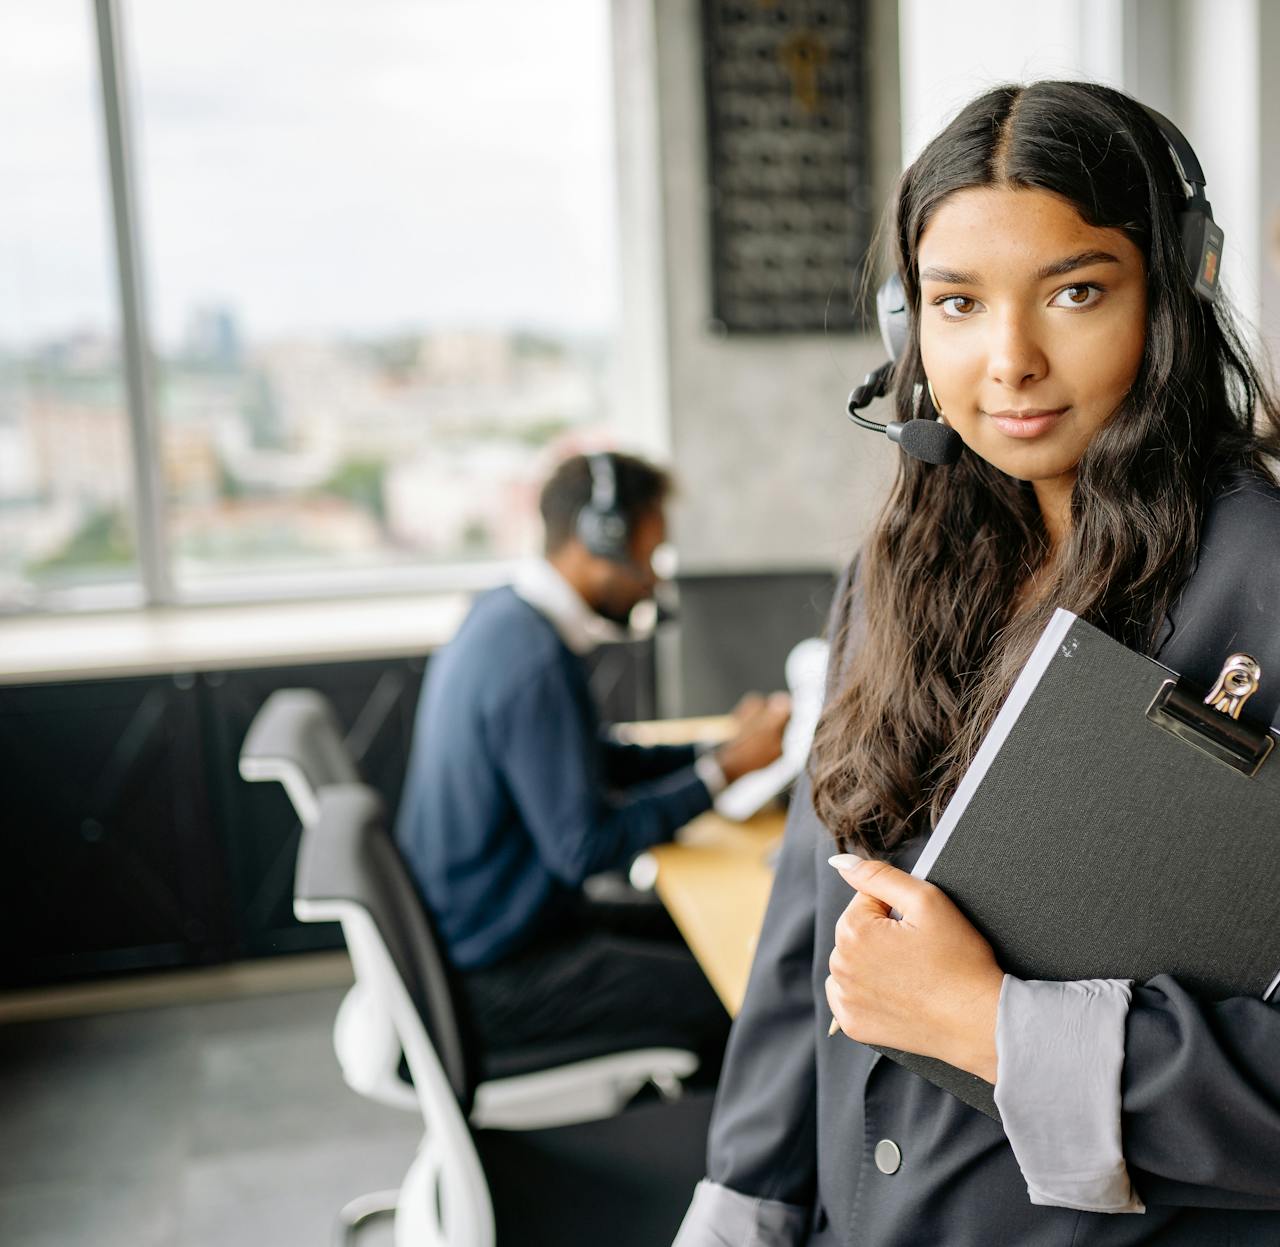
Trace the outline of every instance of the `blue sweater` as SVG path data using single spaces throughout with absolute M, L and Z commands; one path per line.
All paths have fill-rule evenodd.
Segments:
M 582 661 L 568 649 L 550 621 L 508 587 L 480 597 L 453 640 L 430 660 L 417 713 L 407 777 L 396 824 L 396 839 L 454 964 L 462 970 L 489 965 L 516 951 L 554 924 L 587 876 L 624 865 L 635 853 L 670 838 L 676 829 L 711 806 L 710 796 L 692 769 L 693 747 L 641 748 L 604 739 Z

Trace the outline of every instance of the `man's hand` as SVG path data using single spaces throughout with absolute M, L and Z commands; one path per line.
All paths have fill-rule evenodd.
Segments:
M 791 714 L 791 700 L 788 694 L 777 691 L 753 707 L 744 699 L 735 710 L 735 718 L 739 719 L 738 734 L 717 749 L 716 758 L 730 783 L 748 772 L 766 766 L 781 755 L 782 735 Z
M 995 1084 L 997 1068 L 995 1025 L 1003 976 L 990 945 L 941 889 L 881 861 L 864 861 L 849 854 L 831 859 L 845 881 L 859 891 L 838 920 L 825 990 L 834 1017 L 849 1038 L 941 1059 Z M 892 908 L 903 916 L 898 920 L 888 917 Z
M 735 731 L 742 729 L 745 725 L 765 707 L 767 699 L 757 691 L 751 691 L 744 694 L 730 712 L 730 716 L 734 722 Z

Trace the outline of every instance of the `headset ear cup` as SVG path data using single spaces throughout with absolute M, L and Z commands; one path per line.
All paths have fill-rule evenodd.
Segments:
M 628 525 L 622 514 L 616 511 L 601 512 L 587 506 L 578 514 L 577 533 L 584 546 L 590 553 L 614 562 L 630 562 Z
M 628 562 L 629 554 L 627 546 L 627 526 L 622 517 L 616 513 L 598 516 L 599 538 L 597 544 L 598 553 L 613 562 Z
M 612 560 L 617 557 L 617 544 L 614 526 L 608 522 L 619 518 L 615 515 L 601 513 L 587 506 L 579 514 L 577 528 L 578 536 L 588 551 L 594 555 Z
M 1190 280 L 1197 295 L 1206 302 L 1213 302 L 1217 297 L 1224 233 L 1209 214 L 1195 207 L 1180 213 L 1183 252 Z
M 878 325 L 885 348 L 892 360 L 898 361 L 906 350 L 910 327 L 904 287 L 896 271 L 884 281 L 877 292 L 876 300 Z
M 628 521 L 618 506 L 618 484 L 612 458 L 606 452 L 588 456 L 592 488 L 591 497 L 578 513 L 576 529 L 579 538 L 590 553 L 615 562 L 630 562 L 629 542 L 630 534 Z

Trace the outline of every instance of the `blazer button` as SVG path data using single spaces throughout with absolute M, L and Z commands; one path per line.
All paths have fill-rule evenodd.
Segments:
M 891 1175 L 897 1172 L 901 1165 L 902 1159 L 901 1150 L 895 1142 L 889 1139 L 882 1139 L 876 1145 L 874 1151 L 874 1159 L 876 1166 L 880 1172 L 886 1175 Z

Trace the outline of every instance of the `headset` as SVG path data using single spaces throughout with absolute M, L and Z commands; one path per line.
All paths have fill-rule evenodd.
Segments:
M 877 315 L 881 336 L 890 360 L 868 374 L 849 396 L 847 414 L 859 427 L 884 434 L 910 457 L 946 467 L 957 462 L 964 447 L 956 431 L 942 423 L 923 386 L 916 385 L 912 410 L 931 412 L 904 422 L 878 423 L 859 414 L 861 409 L 888 393 L 893 383 L 893 371 L 909 340 L 910 316 L 901 279 L 895 272 L 880 286 L 876 297 Z M 1188 189 L 1187 202 L 1178 216 L 1184 264 L 1190 284 L 1200 300 L 1212 305 L 1218 293 L 1224 233 L 1215 221 L 1205 192 L 1206 179 L 1193 148 L 1174 123 L 1155 110 L 1140 104 L 1164 137 L 1181 180 Z
M 609 453 L 596 453 L 586 457 L 591 476 L 591 497 L 579 512 L 576 523 L 577 535 L 589 552 L 612 562 L 629 565 L 632 561 L 629 548 L 630 538 L 630 526 L 618 503 L 617 479 L 613 458 Z

